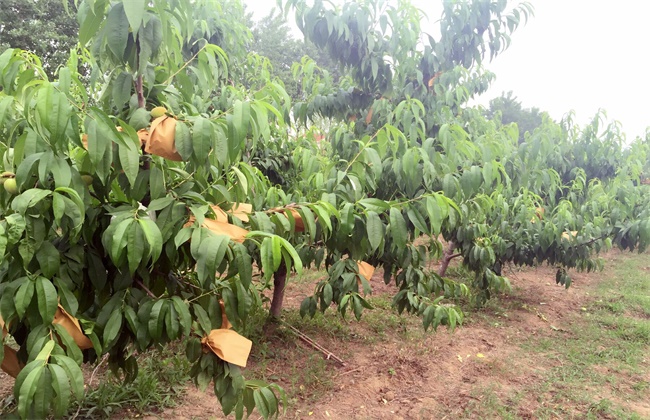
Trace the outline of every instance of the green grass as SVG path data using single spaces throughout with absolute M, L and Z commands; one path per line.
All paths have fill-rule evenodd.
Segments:
M 105 365 L 99 365 L 95 376 L 88 370 L 86 378 L 86 382 L 93 376 L 92 384 L 86 391 L 84 399 L 70 409 L 68 416 L 82 418 L 107 418 L 117 415 L 121 417 L 130 417 L 159 412 L 164 408 L 173 407 L 180 403 L 186 387 L 188 386 L 190 365 L 185 355 L 184 344 L 178 342 L 170 344 L 159 350 L 152 350 L 138 356 L 138 376 L 133 382 L 125 383 L 110 372 Z M 16 405 L 11 395 L 0 405 L 0 418 L 12 418 Z M 96 366 L 88 366 L 91 370 Z
M 161 408 L 173 407 L 179 403 L 188 383 L 190 365 L 184 353 L 184 346 L 180 343 L 173 343 L 160 350 L 150 351 L 138 357 L 139 367 L 137 378 L 132 383 L 125 384 L 107 371 L 99 380 L 99 386 L 88 391 L 80 406 L 72 410 L 72 414 L 78 410 L 80 418 L 107 418 L 118 413 L 127 411 L 126 417 L 160 411 Z
M 477 415 L 487 418 L 519 418 L 515 409 L 519 398 L 525 394 L 536 396 L 534 418 L 600 418 L 633 419 L 642 417 L 628 408 L 626 401 L 646 401 L 650 384 L 646 379 L 649 374 L 647 363 L 650 345 L 650 273 L 643 269 L 649 261 L 647 254 L 633 256 L 627 255 L 618 257 L 610 265 L 614 274 L 600 282 L 592 295 L 595 300 L 570 322 L 562 327 L 568 331 L 549 336 L 544 334 L 531 336 L 519 343 L 523 354 L 533 354 L 550 363 L 551 367 L 541 371 L 541 380 L 524 386 L 506 401 L 501 400 L 493 387 L 474 389 L 475 394 L 482 397 L 471 401 L 465 408 L 463 416 L 471 417 Z M 496 300 L 488 305 L 488 309 L 476 317 L 496 325 L 514 308 L 503 301 Z

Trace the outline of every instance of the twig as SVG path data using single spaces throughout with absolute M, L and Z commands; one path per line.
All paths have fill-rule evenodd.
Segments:
M 198 50 L 196 54 L 192 57 L 185 63 L 173 74 L 162 84 L 166 85 L 169 84 L 173 79 L 176 75 L 177 75 L 195 59 L 203 49 L 205 49 L 207 45 L 207 42 L 205 45 Z
M 145 284 L 139 279 L 135 279 L 136 284 L 138 284 L 151 298 L 156 299 L 157 299 L 157 296 L 156 296 L 151 292 L 149 288 L 147 288 Z
M 294 327 L 287 323 L 283 321 L 280 322 L 289 328 L 301 339 L 325 355 L 328 360 L 332 359 L 339 363 L 342 366 L 346 366 L 345 362 L 340 358 L 319 344 L 314 341 L 310 338 Z
M 339 374 L 335 375 L 335 378 L 359 371 L 360 370 L 364 367 L 358 367 L 358 368 L 347 371 Z
M 93 380 L 100 366 L 108 359 L 109 355 L 110 354 L 106 354 L 100 361 L 95 368 L 92 373 L 88 383 L 88 387 L 90 388 Z
M 100 361 L 94 369 L 91 375 L 86 388 L 90 388 L 92 384 L 93 379 L 101 365 L 107 360 L 108 360 L 109 354 L 106 354 Z M 73 420 L 77 418 L 78 417 L 83 406 L 82 402 L 79 402 L 77 411 L 75 413 L 71 418 Z M 85 394 L 84 397 L 85 399 Z

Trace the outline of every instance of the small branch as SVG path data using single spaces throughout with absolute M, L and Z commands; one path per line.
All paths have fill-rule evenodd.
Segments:
M 95 368 L 92 373 L 88 383 L 88 388 L 91 388 L 92 384 L 92 382 L 98 370 L 105 361 L 108 360 L 109 354 L 106 354 L 100 361 Z
M 109 354 L 105 354 L 104 356 L 97 365 L 94 369 L 92 373 L 88 383 L 86 387 L 91 390 L 92 382 L 97 372 L 103 363 L 107 360 L 108 360 Z M 78 417 L 83 406 L 84 405 L 80 402 L 79 402 L 77 411 L 75 413 L 71 418 L 71 419 L 75 420 L 73 419 L 79 418 Z
M 335 379 L 336 378 L 352 373 L 359 371 L 363 369 L 363 366 L 351 370 L 335 375 Z
M 143 87 L 143 77 L 140 73 L 137 77 L 135 83 L 135 87 L 138 100 L 138 108 L 145 108 L 145 101 Z M 136 67 L 139 74 L 140 67 L 140 43 L 138 39 L 136 42 Z
M 203 49 L 205 49 L 208 44 L 207 43 L 202 47 L 201 47 L 197 53 L 192 57 L 182 66 L 163 83 L 165 85 L 169 84 L 173 79 L 176 75 L 177 75 L 195 59 Z
M 139 285 L 151 298 L 156 299 L 157 299 L 157 295 L 156 297 L 145 284 L 139 279 L 135 279 L 135 283 Z
M 320 345 L 307 336 L 297 329 L 284 321 L 279 321 L 283 324 L 289 328 L 302 340 L 313 347 L 318 350 L 325 355 L 327 360 L 333 359 L 337 362 L 342 366 L 346 366 L 345 362 L 340 358 L 335 355 L 331 352 Z
M 438 271 L 438 276 L 444 277 L 446 273 L 448 266 L 452 259 L 462 255 L 463 254 L 453 254 L 453 252 L 456 248 L 456 243 L 452 240 L 450 240 L 447 245 L 447 247 L 444 251 L 442 261 Z
M 348 164 L 344 172 L 348 172 L 351 167 L 356 161 L 360 156 L 362 153 L 370 144 L 377 136 L 379 133 L 384 127 L 383 127 L 378 130 L 377 130 L 373 136 L 369 138 L 367 142 L 364 144 L 356 155 Z
M 576 247 L 583 246 L 588 246 L 600 240 L 607 238 L 609 235 L 606 234 L 599 237 L 591 239 L 590 241 L 583 243 L 577 244 Z
M 145 100 L 143 88 L 143 77 L 142 75 L 138 75 L 135 82 L 136 94 L 137 92 L 138 106 L 140 108 L 144 108 L 145 106 Z

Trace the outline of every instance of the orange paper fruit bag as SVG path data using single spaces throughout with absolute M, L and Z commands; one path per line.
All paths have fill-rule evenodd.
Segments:
M 247 362 L 252 346 L 252 341 L 251 341 L 232 330 L 226 329 L 211 330 L 210 334 L 202 339 L 202 344 L 220 358 L 225 361 L 242 367 L 246 367 Z
M 174 161 L 183 161 L 175 146 L 175 137 L 176 119 L 168 116 L 163 116 L 153 120 L 149 133 L 149 138 L 145 145 L 145 152 L 159 156 Z

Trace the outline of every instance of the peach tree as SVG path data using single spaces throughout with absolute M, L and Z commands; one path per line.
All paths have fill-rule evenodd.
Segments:
M 194 364 L 190 375 L 205 389 L 211 382 L 226 414 L 234 411 L 239 418 L 256 408 L 265 418 L 277 414 L 283 394 L 277 386 L 243 379 L 242 372 L 251 343 L 236 332 L 243 329 L 250 311 L 261 299 L 253 278 L 253 256 L 271 245 L 272 259 L 283 258 L 287 267 L 301 268 L 295 248 L 264 225 L 256 233 L 215 219 L 238 202 L 251 202 L 269 182 L 242 158 L 251 146 L 270 137 L 270 126 L 284 126 L 290 100 L 281 85 L 262 76 L 249 80 L 265 66 L 262 59 L 244 53 L 249 30 L 241 24 L 244 11 L 238 2 L 192 1 L 95 1 L 78 3 L 79 46 L 50 81 L 37 56 L 11 48 L 0 53 L 0 129 L 4 187 L 0 193 L 0 310 L 4 346 L 0 346 L 3 368 L 16 377 L 14 392 L 20 417 L 64 416 L 73 398 L 83 399 L 84 385 L 80 364 L 105 357 L 114 372 L 122 371 L 126 381 L 137 376 L 137 353 L 185 337 L 188 357 Z

